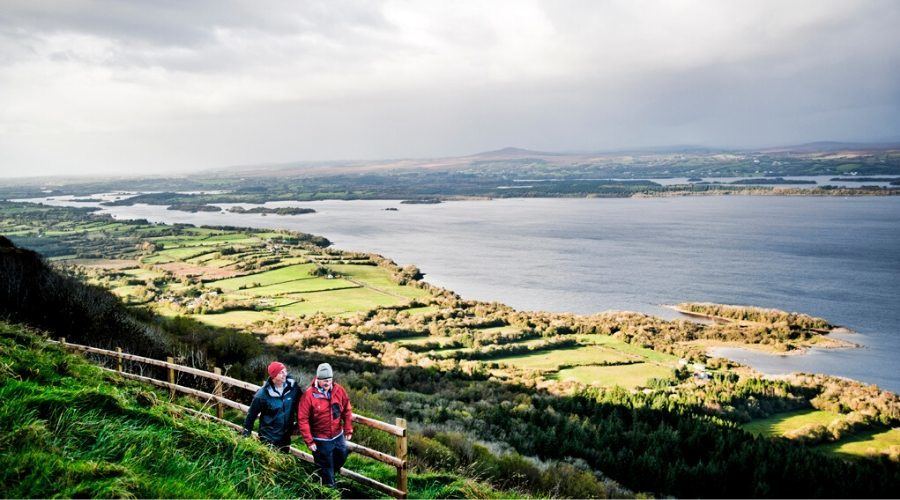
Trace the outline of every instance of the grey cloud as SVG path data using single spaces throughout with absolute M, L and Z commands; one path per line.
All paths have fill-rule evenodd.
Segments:
M 544 150 L 590 150 L 683 143 L 741 147 L 819 140 L 875 140 L 900 134 L 900 4 L 882 1 L 710 2 L 589 1 L 543 2 L 330 2 L 207 2 L 5 2 L 0 17 L 0 154 L 14 167 L 105 169 L 112 171 L 124 165 L 154 171 L 273 161 L 453 155 L 512 145 Z

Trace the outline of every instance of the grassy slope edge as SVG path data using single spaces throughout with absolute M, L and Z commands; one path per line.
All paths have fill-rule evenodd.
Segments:
M 190 416 L 148 387 L 125 381 L 43 340 L 40 334 L 20 325 L 0 321 L 0 495 L 7 497 L 200 498 L 216 497 L 283 498 L 334 498 L 338 492 L 322 488 L 311 474 L 312 467 L 287 455 L 280 454 L 252 439 L 244 439 L 229 428 Z M 511 496 L 458 476 L 427 474 L 410 478 L 413 497 L 480 497 Z M 378 492 L 363 490 L 353 492 L 368 497 Z

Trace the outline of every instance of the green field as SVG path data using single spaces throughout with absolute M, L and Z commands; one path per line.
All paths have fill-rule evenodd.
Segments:
M 191 258 L 213 252 L 215 250 L 205 247 L 192 246 L 190 247 L 177 248 L 171 249 L 167 249 L 157 252 L 157 255 L 164 256 L 172 259 L 185 261 Z
M 677 361 L 677 357 L 628 343 L 609 335 L 591 334 L 593 335 L 578 335 L 577 338 L 579 342 L 587 344 L 599 345 L 608 347 L 620 352 L 634 355 L 647 360 L 662 363 L 673 363 Z
M 478 329 L 479 332 L 492 334 L 497 333 L 507 334 L 514 333 L 521 331 L 519 327 L 508 325 L 504 326 Z
M 262 286 L 267 286 L 302 279 L 310 279 L 315 278 L 308 273 L 316 266 L 313 264 L 302 264 L 283 267 L 278 269 L 234 278 L 230 278 L 209 282 L 206 286 L 212 288 L 220 288 L 224 291 L 233 291 L 237 290 L 241 287 Z
M 404 338 L 394 339 L 389 342 L 402 346 L 409 345 L 423 345 L 431 343 L 447 344 L 453 341 L 452 337 L 440 336 L 430 336 L 426 335 L 424 336 L 408 337 Z
M 896 458 L 900 453 L 900 428 L 892 428 L 894 429 L 872 431 L 861 433 L 842 440 L 838 442 L 826 444 L 819 447 L 820 449 L 835 453 L 851 456 L 890 455 Z
M 290 281 L 273 284 L 273 285 L 249 288 L 235 291 L 234 293 L 247 296 L 256 297 L 271 297 L 288 294 L 336 290 L 348 288 L 359 288 L 360 285 L 341 279 L 331 279 L 316 277 L 308 277 Z
M 824 425 L 826 426 L 835 420 L 843 417 L 838 413 L 812 409 L 806 409 L 790 412 L 779 413 L 764 419 L 755 420 L 743 425 L 743 429 L 754 434 L 772 437 L 782 436 L 789 432 L 803 427 L 809 425 Z
M 378 266 L 345 264 L 343 265 L 328 265 L 329 268 L 342 275 L 350 279 L 364 282 L 369 286 L 388 293 L 411 299 L 419 299 L 430 297 L 429 291 L 409 286 L 399 285 L 392 280 L 390 272 L 388 270 Z
M 277 308 L 278 312 L 290 315 L 308 315 L 320 312 L 329 316 L 358 311 L 365 311 L 378 307 L 396 305 L 404 300 L 366 288 L 350 288 L 323 292 L 314 292 L 303 294 L 303 301 L 286 307 Z
M 157 254 L 155 254 L 148 257 L 141 259 L 141 262 L 145 264 L 164 264 L 176 261 L 175 259 L 169 256 Z
M 204 314 L 190 315 L 190 317 L 208 325 L 220 327 L 228 327 L 233 326 L 238 327 L 247 326 L 259 321 L 276 318 L 276 315 L 270 312 L 264 311 L 237 310 L 214 314 Z
M 493 361 L 522 369 L 537 370 L 558 370 L 561 365 L 584 365 L 607 362 L 625 362 L 633 359 L 607 347 L 591 345 L 552 350 L 544 350 L 531 353 L 493 359 Z
M 669 378 L 673 376 L 673 369 L 649 363 L 639 363 L 627 365 L 599 366 L 579 366 L 560 370 L 554 378 L 561 381 L 572 380 L 585 384 L 609 387 L 616 385 L 629 389 L 646 386 L 649 380 L 655 378 Z
M 150 280 L 164 277 L 164 274 L 160 272 L 148 269 L 137 268 L 133 269 L 122 270 L 122 273 L 137 279 L 143 279 L 145 280 L 150 279 Z

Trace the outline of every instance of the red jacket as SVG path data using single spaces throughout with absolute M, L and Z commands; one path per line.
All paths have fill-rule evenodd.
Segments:
M 321 439 L 331 439 L 338 436 L 342 432 L 349 437 L 353 432 L 352 419 L 352 407 L 348 396 L 343 387 L 334 382 L 328 399 L 316 386 L 317 379 L 314 379 L 312 384 L 305 392 L 301 398 L 298 409 L 298 427 L 302 437 L 308 447 L 314 443 L 314 438 Z

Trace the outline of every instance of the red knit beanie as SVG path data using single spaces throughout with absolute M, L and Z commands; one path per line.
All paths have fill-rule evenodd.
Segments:
M 267 370 L 270 378 L 275 378 L 284 368 L 285 370 L 285 365 L 277 361 L 273 361 L 273 362 L 269 364 Z

